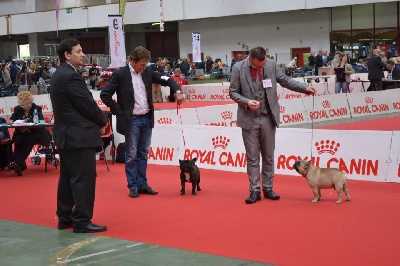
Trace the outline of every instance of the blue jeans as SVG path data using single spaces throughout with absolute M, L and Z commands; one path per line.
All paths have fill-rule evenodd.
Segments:
M 143 116 L 131 116 L 130 127 L 129 132 L 125 136 L 126 147 L 125 156 L 125 172 L 127 177 L 128 185 L 127 185 L 129 189 L 144 189 L 148 187 L 146 174 L 147 170 L 148 155 L 151 142 L 152 133 L 151 122 L 151 114 L 149 113 Z
M 336 82 L 335 85 L 335 93 L 340 93 L 342 89 L 343 94 L 344 93 L 348 93 L 349 83 L 345 82 Z

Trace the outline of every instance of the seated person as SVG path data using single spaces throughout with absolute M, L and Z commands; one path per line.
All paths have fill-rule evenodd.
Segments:
M 289 62 L 288 67 L 289 68 L 297 68 L 297 57 L 295 57 Z
M 174 75 L 171 76 L 171 78 L 173 78 L 180 87 L 182 91 L 182 86 L 184 85 L 188 85 L 188 81 L 183 77 L 181 75 L 181 70 L 178 68 L 177 67 L 174 71 Z M 169 99 L 170 102 L 175 102 L 175 98 L 173 94 L 170 94 Z
M 13 155 L 11 145 L 11 140 L 8 128 L 0 128 L 0 169 L 3 169 L 7 167 L 13 160 Z M 0 117 L 0 124 L 5 124 L 6 122 L 5 118 Z
M 33 147 L 40 142 L 45 146 L 50 146 L 51 136 L 45 127 L 31 128 L 22 126 L 15 128 L 12 140 L 14 144 L 14 170 L 20 177 L 23 170 L 27 169 L 26 162 L 25 162 Z M 22 91 L 16 95 L 19 105 L 14 107 L 14 111 L 10 118 L 10 123 L 19 123 L 23 122 L 32 123 L 33 121 L 34 110 L 37 109 L 39 120 L 44 120 L 41 107 L 33 103 L 33 99 L 32 94 L 28 91 Z
M 400 68 L 396 66 L 395 61 L 390 59 L 390 60 L 387 61 L 387 64 L 388 74 L 385 80 L 382 85 L 384 87 L 381 89 L 387 89 L 400 88 Z

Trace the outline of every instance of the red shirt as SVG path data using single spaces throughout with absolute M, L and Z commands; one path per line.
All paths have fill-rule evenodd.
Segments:
M 181 76 L 172 75 L 171 79 L 172 77 L 177 83 L 180 87 L 182 90 L 182 85 L 188 85 L 188 81 L 184 78 Z

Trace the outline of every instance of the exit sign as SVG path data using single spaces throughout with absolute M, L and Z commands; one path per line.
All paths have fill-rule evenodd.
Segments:
M 72 13 L 72 8 L 67 8 L 66 11 L 66 13 Z

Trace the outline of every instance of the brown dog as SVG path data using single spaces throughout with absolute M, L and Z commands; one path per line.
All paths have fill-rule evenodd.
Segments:
M 342 201 L 342 192 L 343 190 L 347 197 L 347 201 L 350 201 L 350 195 L 348 189 L 346 177 L 344 172 L 336 168 L 322 168 L 316 167 L 309 161 L 302 160 L 297 162 L 293 165 L 294 169 L 305 178 L 310 186 L 315 197 L 311 202 L 316 203 L 321 197 L 321 193 L 320 189 L 334 188 L 340 198 L 335 202 L 339 205 Z

